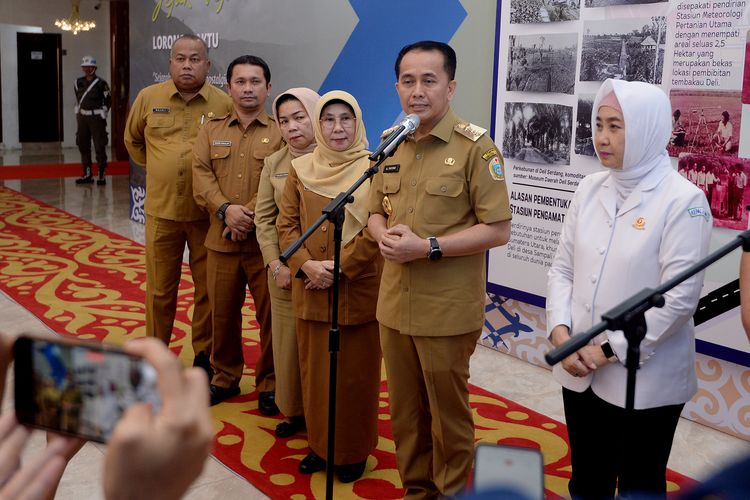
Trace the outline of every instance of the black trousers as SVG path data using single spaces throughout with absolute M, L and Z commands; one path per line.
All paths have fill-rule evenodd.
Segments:
M 77 124 L 76 143 L 79 149 L 84 170 L 84 176 L 91 175 L 92 160 L 91 153 L 91 142 L 93 140 L 97 163 L 100 177 L 103 177 L 107 164 L 106 147 L 108 143 L 107 124 L 106 120 L 100 116 L 96 115 L 86 116 L 79 114 L 77 116 Z
M 629 411 L 609 403 L 596 396 L 591 388 L 580 394 L 563 388 L 563 401 L 571 451 L 572 474 L 568 489 L 572 498 L 589 499 L 614 498 L 616 486 L 620 497 L 626 497 L 630 494 L 646 494 L 662 497 L 666 497 L 666 468 L 672 445 L 675 430 L 684 404 Z

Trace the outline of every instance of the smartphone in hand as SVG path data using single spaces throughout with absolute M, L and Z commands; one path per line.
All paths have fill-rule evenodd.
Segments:
M 20 336 L 14 344 L 15 394 L 16 417 L 21 424 L 100 442 L 106 442 L 126 408 L 136 402 L 149 403 L 156 413 L 160 406 L 157 384 L 157 374 L 152 365 L 142 358 L 128 354 L 121 349 L 96 342 L 79 341 L 61 338 L 46 338 L 31 336 Z

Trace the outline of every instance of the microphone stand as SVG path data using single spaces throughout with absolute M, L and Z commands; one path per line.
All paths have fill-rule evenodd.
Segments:
M 354 201 L 353 193 L 367 180 L 371 178 L 378 170 L 381 164 L 386 160 L 387 156 L 379 155 L 376 163 L 366 170 L 360 178 L 345 192 L 340 193 L 323 209 L 322 214 L 305 232 L 280 255 L 280 259 L 284 264 L 324 222 L 329 221 L 334 224 L 334 254 L 333 289 L 331 311 L 331 326 L 329 332 L 329 393 L 327 427 L 326 499 L 331 500 L 333 496 L 333 478 L 335 447 L 335 425 L 337 366 L 338 354 L 340 347 L 340 331 L 338 323 L 339 286 L 340 274 L 340 256 L 345 209 L 346 204 Z M 375 160 L 371 155 L 370 159 Z
M 640 345 L 647 332 L 645 313 L 653 307 L 661 307 L 665 304 L 664 294 L 682 282 L 719 260 L 738 247 L 742 246 L 744 252 L 750 252 L 750 230 L 739 234 L 734 240 L 698 262 L 694 265 L 655 289 L 645 288 L 630 297 L 602 315 L 602 321 L 582 333 L 574 335 L 567 341 L 546 354 L 545 359 L 550 365 L 554 365 L 589 343 L 589 341 L 605 330 L 622 330 L 628 343 L 626 363 L 627 373 L 626 400 L 626 409 L 631 411 L 634 407 L 636 378 L 636 372 L 640 364 Z

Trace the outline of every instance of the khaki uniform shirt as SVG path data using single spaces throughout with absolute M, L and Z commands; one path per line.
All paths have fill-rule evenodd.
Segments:
M 384 215 L 388 229 L 400 223 L 409 226 L 416 235 L 423 238 L 453 234 L 481 223 L 489 224 L 512 219 L 503 171 L 503 159 L 492 141 L 482 130 L 462 120 L 449 111 L 426 137 L 417 142 L 410 138 L 401 145 L 394 156 L 386 161 L 374 177 L 371 189 L 370 212 Z M 481 329 L 484 323 L 485 284 L 485 253 L 459 257 L 445 257 L 437 261 L 420 259 L 404 264 L 385 261 L 378 300 L 377 319 L 381 323 L 404 334 L 419 336 L 449 336 L 462 334 Z
M 221 236 L 226 224 L 216 216 L 217 209 L 225 203 L 240 204 L 254 211 L 262 168 L 265 158 L 280 149 L 282 142 L 280 131 L 271 117 L 263 111 L 245 130 L 240 122 L 236 112 L 232 111 L 229 115 L 208 121 L 200 130 L 193 149 L 193 161 L 192 168 L 194 197 L 198 205 L 207 209 L 210 216 L 210 225 L 205 244 L 208 249 L 221 252 L 258 252 L 258 243 L 253 233 L 243 242 L 234 242 Z
M 291 167 L 292 155 L 286 146 L 265 159 L 259 185 L 255 213 L 256 235 L 263 257 L 264 265 L 268 266 L 270 262 L 279 258 L 280 252 L 276 222 L 285 184 Z
M 171 79 L 145 88 L 136 97 L 127 120 L 124 140 L 132 161 L 146 168 L 146 189 L 145 210 L 148 215 L 178 221 L 191 221 L 204 219 L 208 216 L 193 200 L 191 168 L 193 143 L 201 124 L 214 116 L 223 116 L 233 111 L 231 98 L 223 91 L 206 82 L 192 101 L 185 103 Z

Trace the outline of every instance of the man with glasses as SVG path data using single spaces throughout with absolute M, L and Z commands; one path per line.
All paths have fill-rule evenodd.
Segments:
M 194 306 L 192 318 L 192 344 L 195 355 L 194 365 L 205 369 L 210 380 L 212 375 L 210 363 L 212 333 L 211 328 L 211 315 L 206 286 L 206 251 L 204 243 L 208 229 L 208 214 L 193 200 L 191 167 L 192 147 L 199 128 L 207 118 L 226 115 L 232 108 L 231 99 L 222 91 L 206 82 L 210 64 L 207 45 L 196 35 L 184 35 L 175 42 L 170 52 L 169 80 L 149 86 L 140 91 L 133 104 L 127 120 L 124 140 L 132 161 L 146 168 L 146 197 L 145 201 L 146 223 L 146 334 L 158 338 L 168 345 L 172 336 L 184 250 L 187 243 L 194 288 Z
M 265 158 L 281 148 L 281 135 L 276 123 L 263 109 L 272 87 L 269 67 L 259 56 L 243 55 L 231 62 L 227 71 L 228 92 L 233 102 L 233 112 L 208 121 L 198 135 L 193 152 L 193 189 L 196 202 L 210 213 L 210 227 L 205 242 L 208 252 L 208 290 L 213 316 L 213 352 L 211 363 L 215 373 L 210 385 L 211 405 L 215 405 L 240 393 L 239 385 L 244 367 L 241 309 L 245 300 L 245 291 L 248 286 L 254 299 L 256 319 L 259 325 L 261 354 L 255 366 L 255 382 L 259 395 L 259 411 L 265 415 L 274 415 L 279 411 L 274 398 L 275 383 L 271 331 L 271 307 L 265 266 L 255 232 L 254 212 L 260 178 Z

